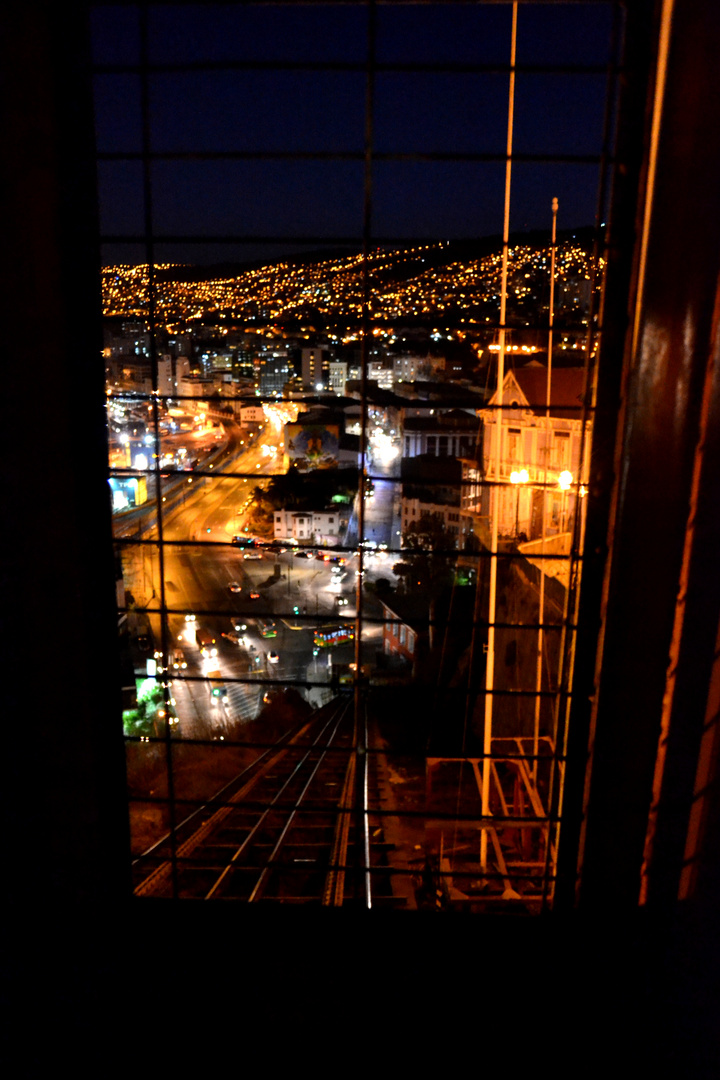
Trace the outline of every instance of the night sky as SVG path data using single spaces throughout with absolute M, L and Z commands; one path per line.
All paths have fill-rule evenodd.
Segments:
M 147 56 L 151 65 L 212 64 L 213 70 L 152 70 L 149 76 L 150 151 L 160 154 L 246 153 L 270 156 L 240 160 L 163 158 L 152 162 L 152 221 L 155 234 L 202 237 L 201 244 L 156 244 L 156 261 L 212 263 L 261 258 L 271 261 L 292 251 L 361 242 L 363 215 L 365 76 L 362 68 L 368 49 L 367 12 L 363 6 L 163 6 L 149 11 Z M 505 164 L 501 161 L 393 160 L 391 155 L 505 153 L 508 75 L 496 72 L 378 70 L 375 81 L 372 233 L 385 241 L 478 237 L 502 233 Z M 612 12 L 611 4 L 520 4 L 517 65 L 588 65 L 590 73 L 517 72 L 514 149 L 517 154 L 597 155 L 601 152 Z M 510 51 L 511 5 L 443 5 L 380 5 L 377 10 L 376 58 L 379 65 L 508 65 Z M 141 80 L 132 68 L 141 58 L 139 19 L 136 7 L 96 8 L 93 17 L 95 80 L 98 152 L 133 155 L 142 151 Z M 560 198 L 559 227 L 572 228 L 594 223 L 599 167 L 585 162 L 514 163 L 510 230 L 549 229 L 551 198 Z M 99 160 L 101 218 L 104 235 L 133 236 L 144 232 L 143 165 L 140 160 Z M 102 251 L 105 263 L 145 261 L 145 250 L 136 244 L 111 243 Z M 336 155 L 317 160 L 271 156 L 290 152 Z M 301 237 L 305 242 L 259 243 L 253 237 Z M 303 64 L 346 65 L 342 70 L 308 70 Z M 243 71 L 221 66 L 240 62 L 252 65 Z

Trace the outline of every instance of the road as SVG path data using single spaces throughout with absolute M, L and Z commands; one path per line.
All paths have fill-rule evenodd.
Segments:
M 350 554 L 340 574 L 332 574 L 333 563 L 317 558 L 299 558 L 291 552 L 246 552 L 231 543 L 233 536 L 244 531 L 253 492 L 260 479 L 277 471 L 280 452 L 270 429 L 260 440 L 232 457 L 233 477 L 206 479 L 201 489 L 192 475 L 187 478 L 188 492 L 182 503 L 163 518 L 162 568 L 159 547 L 151 544 L 123 545 L 126 582 L 139 606 L 148 608 L 156 649 L 184 648 L 188 667 L 171 681 L 178 721 L 174 734 L 181 738 L 218 739 L 241 736 L 243 724 L 256 717 L 266 696 L 283 686 L 296 685 L 315 706 L 329 699 L 332 668 L 354 662 L 354 647 L 351 642 L 330 651 L 314 648 L 313 627 L 356 616 L 357 556 Z M 367 519 L 378 536 L 390 537 L 393 485 L 378 480 L 374 496 L 369 498 Z M 179 642 L 178 637 L 186 634 L 185 614 L 194 613 L 198 625 L 216 636 L 218 655 L 213 661 L 204 660 L 193 638 Z M 379 610 L 371 601 L 364 612 L 363 653 L 371 662 L 381 644 L 382 626 L 373 620 Z M 366 579 L 381 574 L 390 575 L 394 556 L 382 552 L 364 555 Z M 211 696 L 207 673 L 218 669 L 227 685 L 226 704 Z M 278 635 L 271 639 L 262 638 L 256 620 L 266 617 L 274 618 Z M 248 628 L 240 645 L 221 635 L 234 633 L 234 616 L 239 616 Z M 169 612 L 164 630 L 152 609 L 163 607 Z M 238 583 L 241 591 L 235 595 L 227 588 L 230 581 Z M 278 662 L 271 662 L 270 653 L 277 653 Z

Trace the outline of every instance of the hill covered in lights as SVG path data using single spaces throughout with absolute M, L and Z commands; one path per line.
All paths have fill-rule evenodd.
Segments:
M 354 253 L 321 258 L 306 257 L 222 273 L 204 268 L 164 264 L 155 266 L 153 281 L 155 322 L 167 325 L 219 319 L 242 325 L 293 324 L 321 327 L 338 323 L 357 324 L 362 320 L 364 288 L 363 255 Z M 483 326 L 497 320 L 502 266 L 502 247 L 496 241 L 476 245 L 476 254 L 468 255 L 468 243 L 443 241 L 399 249 L 376 249 L 367 258 L 372 321 L 433 322 Z M 508 321 L 520 326 L 531 324 L 548 304 L 550 246 L 519 242 L 509 249 L 508 268 L 509 298 Z M 104 315 L 148 319 L 150 312 L 150 277 L 147 265 L 127 266 L 110 266 L 101 271 Z M 591 265 L 589 236 L 579 234 L 558 244 L 556 259 L 556 297 L 569 308 L 581 312 L 590 294 Z

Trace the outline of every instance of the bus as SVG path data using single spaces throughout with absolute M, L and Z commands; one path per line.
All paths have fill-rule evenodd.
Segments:
M 277 635 L 277 628 L 274 621 L 267 619 L 258 619 L 257 622 L 258 630 L 263 638 L 275 638 Z
M 198 628 L 196 632 L 196 641 L 201 653 L 204 657 L 214 657 L 218 655 L 217 641 L 214 633 L 204 628 Z
M 318 627 L 314 632 L 314 646 L 321 648 L 329 648 L 353 642 L 355 638 L 354 626 L 350 623 L 344 624 L 335 624 Z

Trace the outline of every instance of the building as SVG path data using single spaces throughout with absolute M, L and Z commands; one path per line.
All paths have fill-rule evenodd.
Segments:
M 344 361 L 331 361 L 329 365 L 329 386 L 332 391 L 342 397 L 345 393 L 345 386 L 348 376 L 348 364 Z
M 461 483 L 462 465 L 456 458 L 439 458 L 427 455 L 402 460 L 401 468 L 402 481 L 400 518 L 402 535 L 413 525 L 417 526 L 423 517 L 431 518 L 444 529 L 449 547 L 463 549 L 469 537 L 474 531 L 473 514 L 461 512 L 461 497 L 464 488 Z
M 304 544 L 311 543 L 324 546 L 337 546 L 346 527 L 349 513 L 337 507 L 319 511 L 309 511 L 275 510 L 273 516 L 274 538 L 280 540 L 292 539 Z
M 432 411 L 431 415 L 403 417 L 402 426 L 402 437 L 403 457 L 412 457 L 423 455 L 463 458 L 472 454 L 479 437 L 478 423 L 475 417 L 458 408 L 445 411 Z
M 330 358 L 327 350 L 316 347 L 304 347 L 301 353 L 301 373 L 303 389 L 307 391 L 328 389 L 330 385 Z
M 590 438 L 590 423 L 583 409 L 585 374 L 582 368 L 555 368 L 551 373 L 548 409 L 548 369 L 532 363 L 525 367 L 508 371 L 504 380 L 502 394 L 496 392 L 480 415 L 483 433 L 483 475 L 489 486 L 498 481 L 502 486 L 493 489 L 497 494 L 494 504 L 486 510 L 488 516 L 497 515 L 499 536 L 532 540 L 571 533 L 577 507 L 587 489 L 588 473 L 580 469 L 582 440 Z M 501 441 L 498 465 L 498 437 Z
M 431 364 L 429 358 L 421 357 L 410 354 L 399 355 L 392 359 L 394 382 L 413 382 L 420 378 L 426 378 L 430 372 L 431 368 Z
M 419 660 L 419 652 L 427 621 L 427 604 L 422 611 L 415 610 L 414 617 L 407 603 L 397 602 L 389 603 L 382 601 L 383 621 L 382 641 L 384 654 L 396 661 L 405 662 L 409 665 L 413 665 Z
M 259 386 L 261 395 L 280 396 L 292 375 L 292 368 L 287 356 L 275 356 L 269 357 L 261 356 L 260 363 L 260 373 Z
M 423 518 L 431 518 L 441 526 L 447 535 L 449 545 L 461 548 L 466 538 L 473 533 L 473 516 L 460 514 L 459 503 L 447 504 L 432 501 L 430 492 L 424 497 L 414 497 L 403 494 L 401 506 L 401 527 L 403 534 L 412 526 L 417 526 Z
M 243 427 L 252 427 L 264 423 L 265 419 L 265 414 L 262 405 L 242 405 L 240 412 L 240 422 Z

